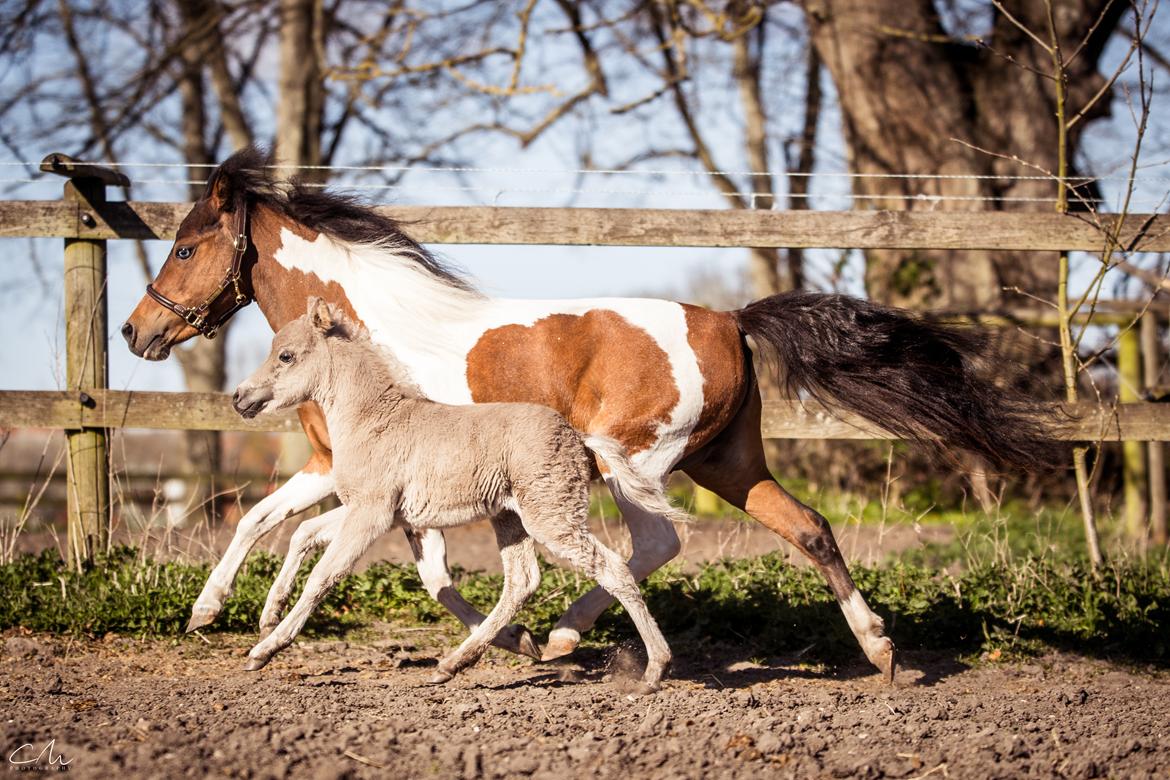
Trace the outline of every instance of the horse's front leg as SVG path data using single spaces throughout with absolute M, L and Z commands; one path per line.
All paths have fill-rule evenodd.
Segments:
M 485 616 L 462 597 L 453 584 L 447 563 L 445 540 L 442 532 L 436 529 L 419 530 L 404 524 L 403 529 L 415 560 L 418 571 L 427 592 L 466 626 L 470 632 L 474 630 L 485 621 Z M 539 660 L 542 652 L 530 631 L 522 625 L 513 624 L 503 627 L 491 642 L 492 646 Z
M 331 494 L 334 489 L 333 476 L 324 460 L 314 455 L 306 466 L 283 485 L 252 508 L 240 521 L 225 553 L 213 570 L 192 609 L 192 615 L 186 629 L 189 633 L 212 623 L 221 611 L 240 567 L 255 544 L 284 520 L 312 506 Z

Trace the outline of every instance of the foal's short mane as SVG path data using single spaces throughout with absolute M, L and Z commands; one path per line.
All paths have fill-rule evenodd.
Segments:
M 226 208 L 231 209 L 239 195 L 245 195 L 254 203 L 269 207 L 310 229 L 347 243 L 378 247 L 415 262 L 419 267 L 451 287 L 470 292 L 475 289 L 469 282 L 416 241 L 403 232 L 399 222 L 378 212 L 352 195 L 329 191 L 306 184 L 296 177 L 286 183 L 275 176 L 273 155 L 255 147 L 247 147 L 230 156 L 210 176 L 204 198 L 222 186 L 227 196 Z

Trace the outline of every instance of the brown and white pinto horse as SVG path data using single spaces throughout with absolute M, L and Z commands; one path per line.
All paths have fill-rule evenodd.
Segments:
M 221 165 L 178 231 L 174 247 L 153 285 L 158 295 L 144 297 L 121 329 L 133 353 L 155 361 L 166 358 L 172 346 L 199 334 L 239 303 L 229 272 L 246 236 L 237 288 L 259 305 L 274 331 L 303 313 L 309 296 L 321 296 L 364 324 L 374 341 L 389 346 L 428 397 L 447 404 L 520 400 L 552 406 L 582 432 L 610 436 L 625 446 L 642 475 L 660 481 L 677 468 L 783 537 L 812 560 L 826 578 L 867 658 L 891 679 L 895 668 L 894 646 L 853 582 L 826 519 L 785 492 L 766 468 L 760 433 L 761 403 L 746 339 L 775 354 L 790 388 L 860 414 L 897 434 L 975 451 L 992 462 L 1030 466 L 1044 453 L 1022 409 L 1005 401 L 971 366 L 976 343 L 970 335 L 855 298 L 795 292 L 757 301 L 738 311 L 718 312 L 678 303 L 650 299 L 502 300 L 481 296 L 401 231 L 395 222 L 344 197 L 275 182 L 265 156 L 245 149 Z M 330 438 L 319 409 L 307 404 L 298 413 L 315 452 L 304 468 L 245 515 L 193 609 L 190 630 L 211 623 L 222 608 L 238 569 L 256 541 L 285 519 L 332 493 Z M 615 495 L 632 536 L 631 569 L 640 580 L 676 556 L 680 543 L 671 523 L 627 503 Z M 452 588 L 441 531 L 409 537 L 427 591 L 471 628 L 484 618 Z M 550 636 L 544 659 L 569 654 L 613 599 L 598 587 L 571 605 Z M 509 626 L 495 644 L 532 655 L 537 651 L 525 629 Z M 261 623 L 266 632 L 279 622 L 280 594 L 273 595 Z M 325 541 L 341 510 L 334 510 L 312 530 Z

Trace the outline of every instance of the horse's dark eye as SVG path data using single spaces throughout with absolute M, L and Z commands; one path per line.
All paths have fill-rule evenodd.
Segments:
M 286 364 L 290 364 L 293 362 L 294 358 L 293 354 L 287 350 L 283 350 L 278 356 L 279 362 Z
M 193 247 L 187 246 L 177 247 L 175 254 L 176 257 L 181 260 L 186 260 L 192 257 L 195 251 Z

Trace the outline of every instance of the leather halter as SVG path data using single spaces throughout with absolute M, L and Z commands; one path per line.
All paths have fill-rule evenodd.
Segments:
M 240 197 L 236 204 L 237 217 L 233 241 L 234 253 L 230 267 L 219 285 L 201 305 L 189 307 L 174 301 L 162 294 L 151 283 L 146 286 L 146 293 L 160 305 L 178 316 L 208 339 L 214 339 L 219 329 L 236 312 L 252 302 L 254 298 L 241 290 L 240 283 L 242 262 L 248 247 L 247 230 L 248 215 L 246 197 Z M 215 317 L 211 317 L 211 307 L 229 287 L 235 291 L 232 305 Z

